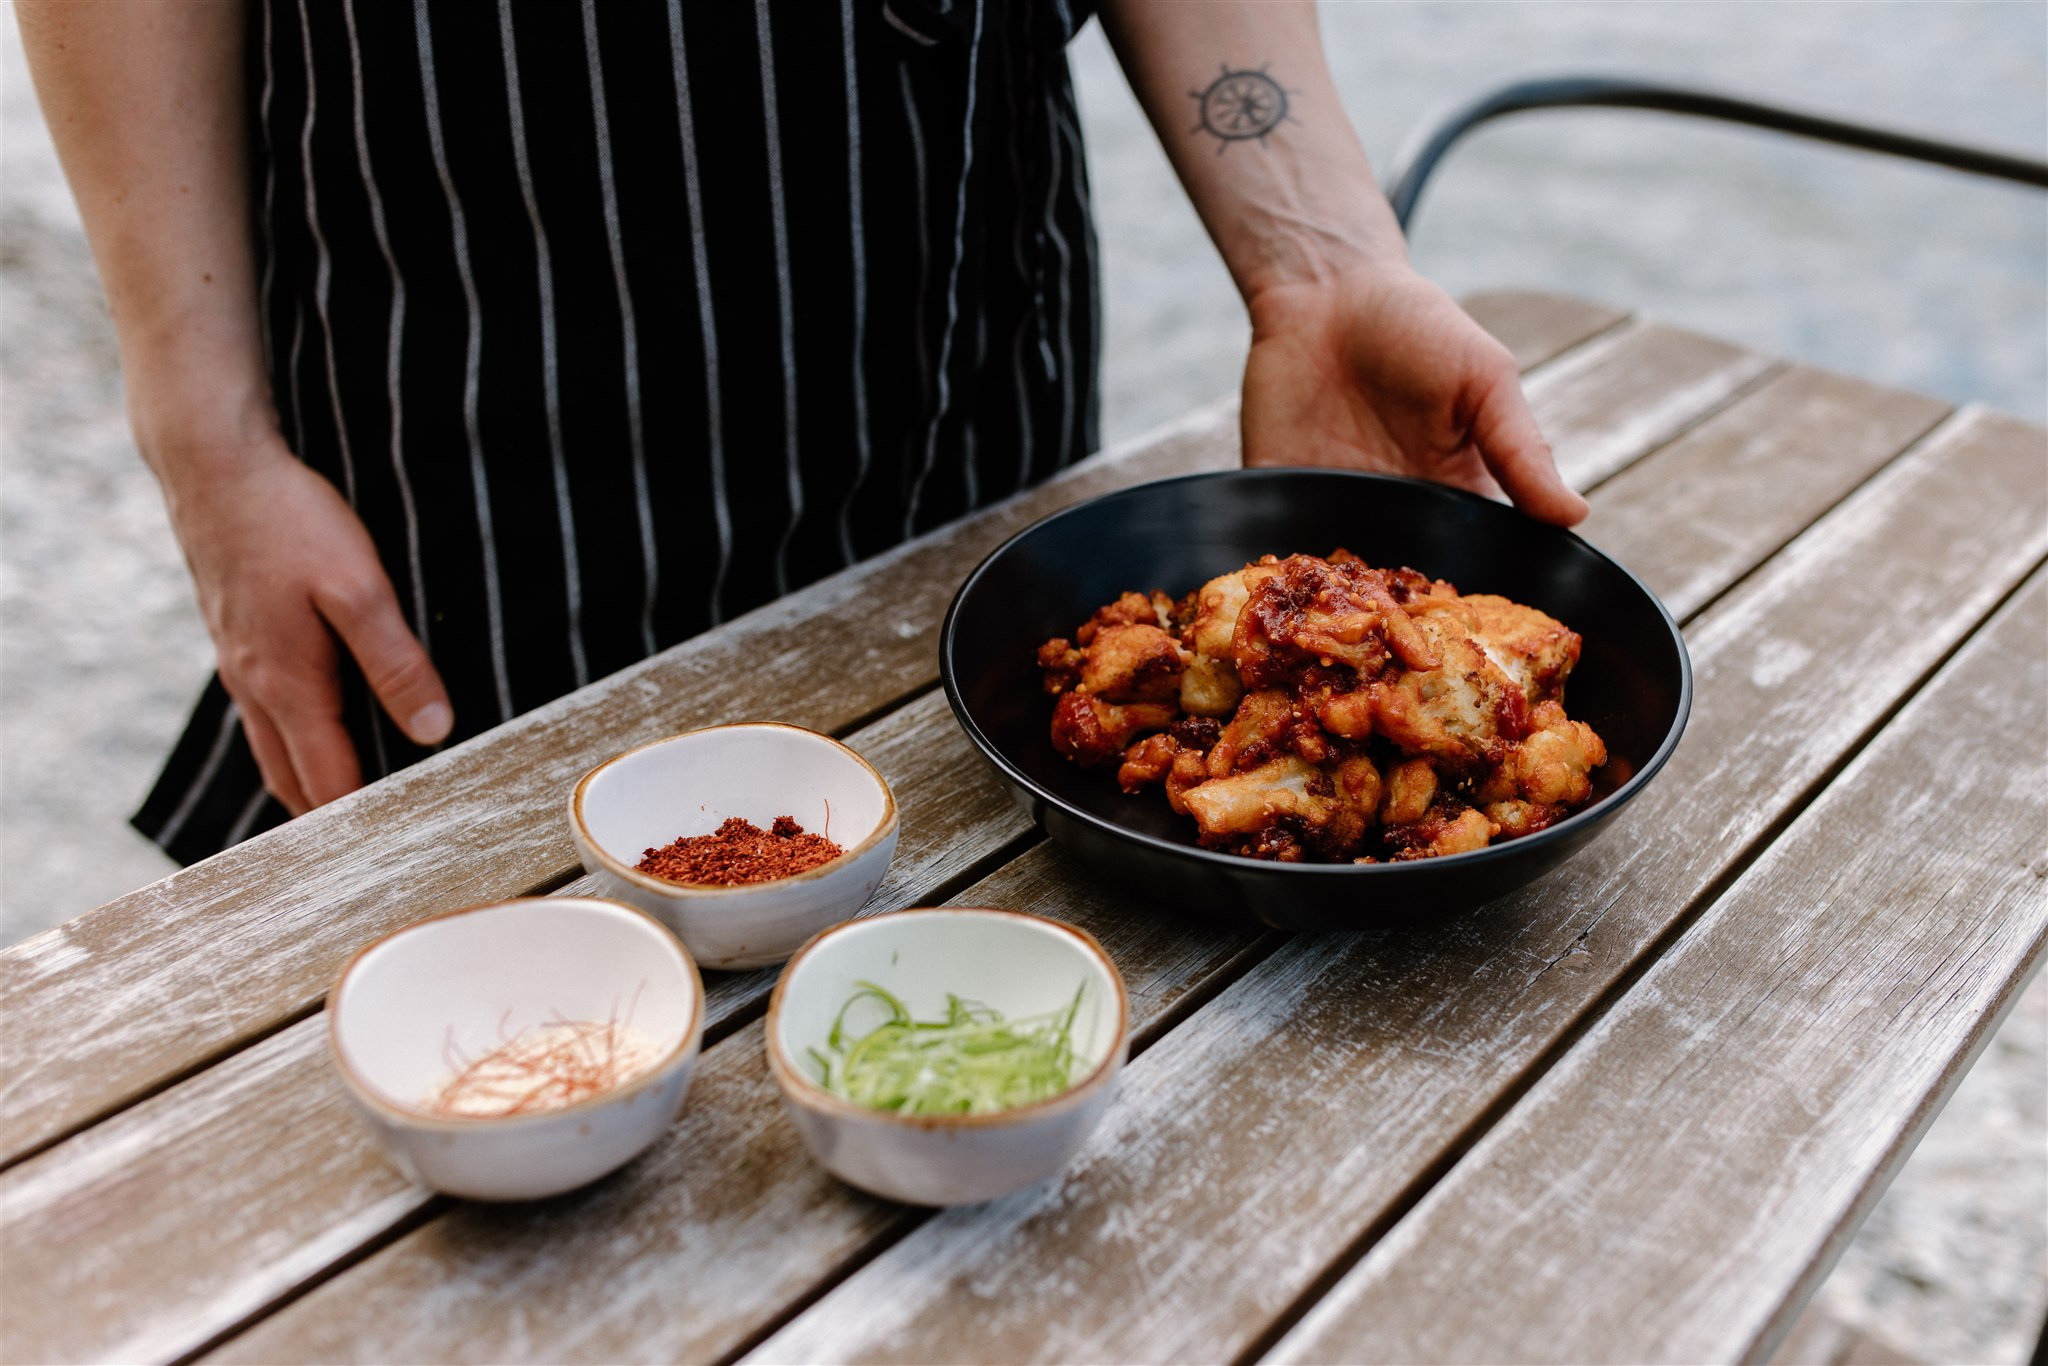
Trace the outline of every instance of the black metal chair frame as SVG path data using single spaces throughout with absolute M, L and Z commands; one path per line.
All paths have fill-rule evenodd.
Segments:
M 1405 232 L 1427 180 L 1451 146 L 1479 126 L 1503 116 L 1527 111 L 1563 108 L 1620 108 L 1656 111 L 1731 122 L 1914 160 L 2048 189 L 2048 162 L 1998 151 L 1870 126 L 1707 91 L 1624 78 L 1596 76 L 1564 76 L 1520 81 L 1480 95 L 1421 131 L 1403 152 L 1389 177 L 1389 199 Z

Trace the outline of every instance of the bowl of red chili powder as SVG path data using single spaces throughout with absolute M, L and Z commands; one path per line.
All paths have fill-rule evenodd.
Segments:
M 671 928 L 703 968 L 759 968 L 784 961 L 815 932 L 856 915 L 883 880 L 898 842 L 899 822 L 896 800 L 879 772 L 856 751 L 824 734 L 776 722 L 714 726 L 641 746 L 601 763 L 582 778 L 569 797 L 569 823 L 576 848 L 601 893 L 643 908 Z

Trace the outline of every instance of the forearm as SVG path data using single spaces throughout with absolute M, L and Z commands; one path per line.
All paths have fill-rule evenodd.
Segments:
M 178 483 L 226 473 L 275 428 L 261 349 L 248 206 L 242 0 L 18 0 L 24 47 L 61 161 L 77 199 L 117 330 L 137 443 L 173 498 Z
M 1324 279 L 1354 270 L 1406 265 L 1405 243 L 1338 98 L 1323 53 L 1313 3 L 1173 3 L 1169 0 L 1105 0 L 1100 16 L 1125 72 L 1205 225 L 1246 299 L 1273 285 Z

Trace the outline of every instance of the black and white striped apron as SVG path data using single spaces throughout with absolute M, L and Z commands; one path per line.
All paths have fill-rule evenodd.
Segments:
M 251 20 L 252 182 L 272 383 L 285 438 L 347 497 L 368 526 L 406 614 L 451 690 L 458 741 L 1051 473 L 1095 448 L 1098 297 L 1081 138 L 1063 48 L 1079 16 L 1059 0 L 570 0 L 268 0 L 255 0 Z M 285 818 L 263 789 L 233 704 L 214 678 L 134 823 L 182 862 L 205 857 Z M 368 780 L 423 757 L 379 711 L 354 670 L 344 680 L 346 718 Z

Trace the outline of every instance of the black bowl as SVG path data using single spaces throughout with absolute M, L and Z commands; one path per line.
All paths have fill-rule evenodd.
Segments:
M 1233 470 L 1159 481 L 1103 496 L 1056 513 L 1010 538 L 969 575 L 949 609 L 941 634 L 941 677 L 956 718 L 1032 817 L 1054 838 L 1130 890 L 1173 908 L 1254 920 L 1283 929 L 1361 929 L 1477 907 L 1546 873 L 1581 846 L 1656 775 L 1675 748 L 1689 713 L 1693 679 L 1684 640 L 1666 609 L 1634 575 L 1575 535 L 1466 492 L 1402 478 L 1326 470 Z M 1161 589 L 1176 597 L 1263 554 L 1328 553 L 1341 545 L 1377 567 L 1408 566 L 1454 583 L 1461 592 L 1494 592 L 1537 607 L 1581 633 L 1585 649 L 1565 693 L 1569 714 L 1594 726 L 1610 749 L 1592 804 L 1546 830 L 1470 853 L 1412 862 L 1364 865 L 1279 864 L 1200 849 L 1192 819 L 1176 816 L 1156 789 L 1127 797 L 1107 771 L 1080 769 L 1050 743 L 1051 700 L 1041 690 L 1033 652 L 1047 638 L 1066 635 L 1122 591 Z

